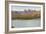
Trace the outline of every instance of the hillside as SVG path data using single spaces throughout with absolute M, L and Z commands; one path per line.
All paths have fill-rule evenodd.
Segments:
M 29 11 L 25 10 L 23 11 L 12 11 L 12 19 L 31 19 L 40 18 L 40 11 L 32 10 L 27 10 Z

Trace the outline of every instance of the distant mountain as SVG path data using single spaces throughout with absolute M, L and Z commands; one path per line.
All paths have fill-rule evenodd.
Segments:
M 33 12 L 31 11 L 12 11 L 12 13 L 21 14 L 31 14 Z

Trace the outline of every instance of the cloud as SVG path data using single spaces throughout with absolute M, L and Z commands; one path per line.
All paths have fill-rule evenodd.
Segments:
M 28 10 L 29 9 L 34 10 L 38 10 L 36 11 L 41 10 L 41 7 L 33 6 L 12 6 L 11 10 L 14 11 L 24 11 L 24 9 Z

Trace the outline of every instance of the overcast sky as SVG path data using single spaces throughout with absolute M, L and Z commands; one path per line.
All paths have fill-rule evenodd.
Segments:
M 12 5 L 11 8 L 12 11 L 24 11 L 24 9 L 29 10 L 27 9 L 36 10 L 38 11 L 41 10 L 41 7 L 37 6 L 16 6 Z

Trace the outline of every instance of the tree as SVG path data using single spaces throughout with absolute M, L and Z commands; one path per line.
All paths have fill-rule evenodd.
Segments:
M 29 12 L 32 10 L 28 9 Z
M 27 12 L 26 8 L 24 11 Z

